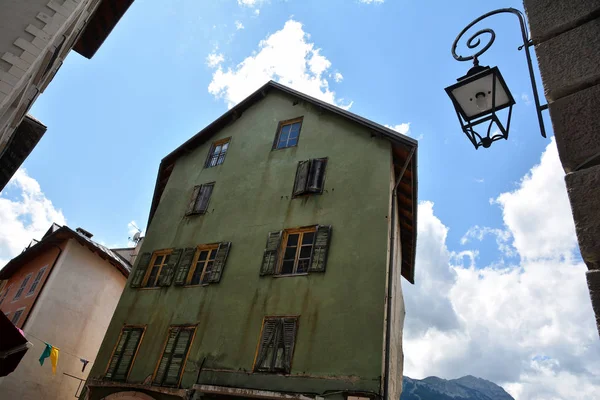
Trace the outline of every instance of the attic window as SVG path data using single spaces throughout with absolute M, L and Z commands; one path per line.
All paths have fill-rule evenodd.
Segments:
M 278 128 L 273 148 L 276 149 L 280 149 L 297 146 L 298 141 L 302 123 L 303 117 L 298 118 L 284 121 L 280 122 Z
M 212 144 L 205 166 L 207 168 L 217 166 L 223 163 L 226 154 L 230 143 L 231 138 L 227 138 L 215 142 Z

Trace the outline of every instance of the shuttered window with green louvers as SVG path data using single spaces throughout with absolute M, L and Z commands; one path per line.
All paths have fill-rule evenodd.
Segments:
M 196 327 L 194 326 L 172 326 L 170 328 L 166 343 L 153 380 L 154 385 L 170 387 L 178 387 L 180 382 Z
M 254 370 L 258 372 L 284 373 L 289 374 L 291 370 L 291 365 L 295 343 L 298 324 L 298 317 L 266 317 L 263 321 L 263 325 L 259 342 L 257 356 L 255 363 Z
M 299 196 L 309 194 L 319 194 L 323 192 L 325 173 L 327 162 L 327 158 L 322 158 L 318 159 L 313 159 L 305 161 L 300 161 L 298 164 L 294 185 L 293 196 Z
M 208 208 L 209 201 L 213 191 L 214 186 L 214 182 L 212 183 L 208 183 L 196 186 L 193 188 L 191 196 L 186 213 L 186 215 L 190 215 L 203 214 L 207 212 Z
M 124 327 L 114 350 L 105 375 L 106 379 L 116 381 L 126 381 L 142 338 L 144 330 L 144 328 L 138 327 Z

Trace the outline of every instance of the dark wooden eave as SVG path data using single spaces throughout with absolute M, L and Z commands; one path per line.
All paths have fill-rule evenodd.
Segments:
M 398 188 L 398 205 L 401 230 L 402 264 L 401 273 L 409 282 L 414 283 L 417 231 L 416 227 L 417 213 L 417 152 L 418 142 L 414 139 L 362 117 L 297 91 L 273 81 L 269 81 L 264 85 L 210 124 L 162 159 L 159 168 L 147 226 L 147 230 L 156 211 L 177 159 L 181 156 L 187 154 L 208 141 L 217 133 L 226 126 L 239 118 L 250 107 L 265 97 L 272 90 L 277 90 L 314 105 L 325 111 L 341 116 L 366 127 L 376 134 L 390 141 L 392 145 L 395 169 L 398 174 L 412 150 L 414 151 Z
M 84 28 L 73 48 L 76 52 L 89 59 L 94 55 L 133 2 L 135 0 L 102 0 Z

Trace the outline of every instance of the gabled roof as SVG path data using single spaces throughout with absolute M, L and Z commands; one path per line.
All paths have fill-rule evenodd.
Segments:
M 271 90 L 277 90 L 300 100 L 308 102 L 324 111 L 333 113 L 368 128 L 375 134 L 382 136 L 392 143 L 393 158 L 396 176 L 403 176 L 398 186 L 398 205 L 401 230 L 402 258 L 402 274 L 409 282 L 414 283 L 414 269 L 416 250 L 417 188 L 417 152 L 418 142 L 414 139 L 355 114 L 282 85 L 273 81 L 269 81 L 264 85 L 210 124 L 162 159 L 159 169 L 150 211 L 147 227 L 149 227 L 176 161 L 181 156 L 189 153 L 206 142 L 223 128 L 239 118 L 249 108 L 264 98 Z
M 106 247 L 75 231 L 66 226 L 61 226 L 53 223 L 49 229 L 41 240 L 28 248 L 7 263 L 0 271 L 0 280 L 8 279 L 24 264 L 52 247 L 69 239 L 74 239 L 82 245 L 85 246 L 101 258 L 107 261 L 116 268 L 127 278 L 131 270 L 131 266 L 128 262 L 111 250 Z

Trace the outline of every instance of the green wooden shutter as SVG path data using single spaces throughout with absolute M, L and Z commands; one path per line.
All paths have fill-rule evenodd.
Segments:
M 268 360 L 268 365 L 263 366 L 269 352 L 269 347 L 275 347 L 276 333 L 279 322 L 279 319 L 275 318 L 270 318 L 265 320 L 262 329 L 262 331 L 257 359 L 255 365 L 255 370 L 269 370 L 271 367 L 272 360 Z
M 199 195 L 194 207 L 194 213 L 203 214 L 207 211 L 211 195 L 214 187 L 213 183 L 208 184 L 203 184 L 200 189 Z
M 197 185 L 199 186 L 194 186 L 188 206 L 186 213 L 186 215 L 191 215 L 195 213 L 194 211 L 195 205 L 197 201 L 201 185 Z
M 146 252 L 139 256 L 139 260 L 136 268 L 133 274 L 133 277 L 131 283 L 131 287 L 134 288 L 141 287 L 143 280 L 152 257 L 152 253 Z
M 156 384 L 161 385 L 163 383 L 168 366 L 176 341 L 177 337 L 179 333 L 179 328 L 171 328 L 169 331 L 169 335 L 167 341 L 167 343 L 164 350 L 153 382 Z
M 133 329 L 129 331 L 129 336 L 124 346 L 122 355 L 114 375 L 114 379 L 117 380 L 125 381 L 127 377 L 129 371 L 139 344 L 141 338 L 142 330 L 140 329 Z
M 297 329 L 297 318 L 283 318 L 283 339 L 285 351 L 285 355 L 284 364 L 285 373 L 290 373 L 294 347 Z
M 309 268 L 309 272 L 325 272 L 327 259 L 328 250 L 331 238 L 332 227 L 329 225 L 324 226 L 318 225 L 314 241 L 311 263 Z
M 320 193 L 323 191 L 323 187 L 325 171 L 327 163 L 326 157 L 321 159 L 315 159 L 311 160 L 310 170 L 307 182 L 307 191 L 314 193 Z
M 264 251 L 262 263 L 260 273 L 261 276 L 269 275 L 273 275 L 275 272 L 275 268 L 277 263 L 278 255 L 282 237 L 283 231 L 278 231 L 269 233 L 267 242 L 266 247 Z
M 222 274 L 228 255 L 231 246 L 231 242 L 224 242 L 219 244 L 215 258 L 212 271 L 211 270 L 211 275 L 207 280 L 211 283 L 217 283 L 220 281 Z
M 177 386 L 179 382 L 183 367 L 184 362 L 190 345 L 193 334 L 193 328 L 187 328 L 185 329 L 180 329 L 173 351 L 169 365 L 166 371 L 166 375 L 162 385 L 166 386 Z
M 295 181 L 294 186 L 293 195 L 295 196 L 303 194 L 306 190 L 309 172 L 310 166 L 310 161 L 300 161 L 298 164 Z
M 176 267 L 180 259 L 183 249 L 175 249 L 169 256 L 168 260 L 167 265 L 162 268 L 158 281 L 158 286 L 167 287 L 171 285 L 175 272 Z
M 183 252 L 178 265 L 174 281 L 174 285 L 178 286 L 182 286 L 186 284 L 186 280 L 193 261 L 196 250 L 196 248 L 186 248 Z
M 128 337 L 129 333 L 128 331 L 123 331 L 121 335 L 118 343 L 115 349 L 112 357 L 109 364 L 106 374 L 106 379 L 112 379 L 115 372 L 121 355 L 123 350 L 124 345 Z

